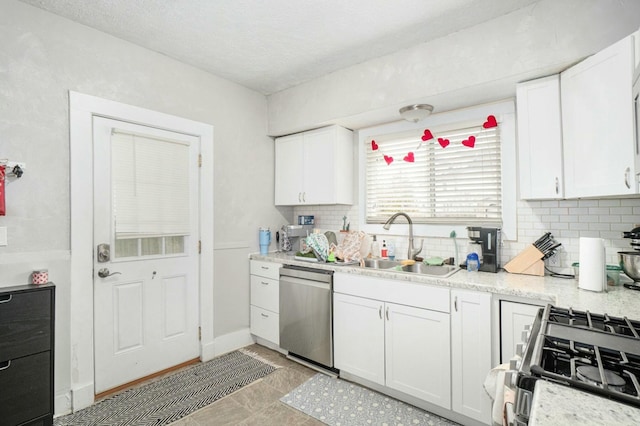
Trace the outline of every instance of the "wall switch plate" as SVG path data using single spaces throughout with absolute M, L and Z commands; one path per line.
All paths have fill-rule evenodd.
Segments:
M 0 246 L 7 246 L 8 244 L 7 239 L 8 241 L 7 234 L 7 227 L 0 227 Z
M 560 256 L 557 252 L 547 259 L 547 262 L 548 266 L 553 267 L 559 267 L 560 265 Z

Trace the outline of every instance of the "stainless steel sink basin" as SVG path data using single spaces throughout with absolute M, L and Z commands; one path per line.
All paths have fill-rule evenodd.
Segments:
M 427 275 L 442 277 L 447 277 L 458 271 L 459 269 L 458 267 L 451 265 L 429 265 L 422 263 L 414 263 L 416 264 L 403 266 L 402 269 L 404 272 L 408 272 L 420 274 Z
M 388 269 L 393 268 L 397 266 L 401 266 L 401 262 L 399 261 L 384 259 L 365 259 L 365 268 L 384 269 Z
M 397 272 L 401 272 L 446 278 L 453 274 L 459 270 L 458 266 L 446 265 L 438 266 L 425 264 L 418 262 L 412 265 L 402 266 L 401 262 L 399 261 L 384 259 L 365 259 L 365 268 L 369 268 L 385 270 L 392 270 Z

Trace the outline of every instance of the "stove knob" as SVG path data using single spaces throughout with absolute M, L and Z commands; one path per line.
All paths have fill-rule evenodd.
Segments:
M 521 334 L 521 338 L 523 342 L 528 342 L 530 333 L 531 332 L 527 330 L 523 330 Z
M 511 389 L 515 389 L 517 384 L 517 371 L 510 370 L 505 372 L 505 385 Z
M 529 331 L 530 331 L 531 327 L 531 324 L 527 324 L 524 326 L 524 330 Z
M 521 343 L 523 342 L 516 344 L 516 354 L 521 357 L 522 357 L 524 353 L 524 349 L 525 343 Z
M 512 358 L 509 362 L 509 370 L 515 370 L 515 371 L 519 370 L 519 368 L 521 364 L 521 359 L 517 358 Z

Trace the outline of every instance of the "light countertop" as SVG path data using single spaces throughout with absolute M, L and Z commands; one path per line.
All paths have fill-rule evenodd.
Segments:
M 459 271 L 447 278 L 439 278 L 410 273 L 353 266 L 340 266 L 335 264 L 300 261 L 285 253 L 270 253 L 266 255 L 252 254 L 251 259 L 323 269 L 327 269 L 345 273 L 413 282 L 417 284 L 427 284 L 494 293 L 499 296 L 527 299 L 540 303 L 550 303 L 556 306 L 590 311 L 599 314 L 606 313 L 613 316 L 625 316 L 631 319 L 640 320 L 640 291 L 628 289 L 622 286 L 608 286 L 608 292 L 593 292 L 578 288 L 578 281 L 574 279 L 565 279 L 547 276 L 543 277 L 502 272 L 496 273 Z
M 640 409 L 635 407 L 565 386 L 542 380 L 536 382 L 529 422 L 530 425 L 541 426 L 573 425 L 590 426 L 615 425 L 619 426 L 628 425 L 638 425 L 640 418 Z

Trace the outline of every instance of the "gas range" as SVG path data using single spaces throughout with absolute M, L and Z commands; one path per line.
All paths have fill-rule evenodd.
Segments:
M 526 342 L 519 349 L 520 359 L 511 360 L 510 370 L 506 376 L 506 385 L 515 390 L 515 407 L 506 405 L 507 416 L 514 425 L 527 425 L 535 386 L 537 380 L 546 380 L 635 406 L 640 408 L 640 321 L 577 310 L 548 306 L 540 310 L 532 326 L 527 332 Z

